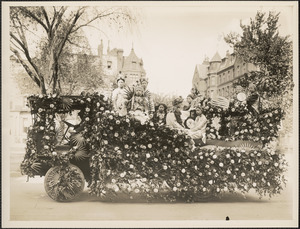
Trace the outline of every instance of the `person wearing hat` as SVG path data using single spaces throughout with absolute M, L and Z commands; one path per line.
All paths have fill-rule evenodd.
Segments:
M 141 78 L 140 79 L 140 83 L 143 88 L 145 97 L 148 99 L 149 105 L 149 117 L 152 118 L 155 111 L 155 107 L 154 102 L 152 98 L 151 92 L 148 90 L 147 89 L 148 83 L 148 79 L 144 77 L 143 77 Z
M 189 111 L 191 107 L 191 104 L 193 100 L 193 95 L 189 94 L 186 98 L 186 100 L 184 102 L 183 110 L 185 111 Z
M 125 116 L 127 113 L 126 101 L 125 96 L 125 80 L 122 74 L 119 74 L 117 78 L 117 82 L 118 88 L 115 89 L 112 93 L 112 104 L 115 111 L 121 116 Z
M 172 111 L 167 114 L 166 119 L 166 125 L 171 128 L 182 130 L 186 131 L 186 129 L 184 127 L 183 122 L 181 118 L 182 113 L 181 112 L 181 111 L 183 107 L 183 101 L 182 97 L 177 97 L 179 98 L 174 99 L 172 103 L 173 107 Z

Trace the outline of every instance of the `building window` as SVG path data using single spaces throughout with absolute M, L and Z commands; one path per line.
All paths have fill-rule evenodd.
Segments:
M 112 65 L 112 61 L 107 61 L 107 68 L 110 69 L 111 69 Z
M 134 69 L 138 68 L 137 67 L 136 63 L 138 63 L 136 61 L 132 61 L 133 70 Z

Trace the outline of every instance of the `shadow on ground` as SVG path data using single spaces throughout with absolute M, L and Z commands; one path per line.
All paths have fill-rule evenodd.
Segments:
M 110 198 L 102 198 L 95 196 L 90 195 L 87 191 L 85 191 L 75 200 L 71 201 L 74 202 L 96 202 L 119 203 L 155 203 L 170 204 L 177 203 L 175 204 L 182 203 L 186 203 L 186 201 L 182 200 L 178 200 L 174 202 L 169 202 L 164 200 L 163 198 L 159 199 L 158 198 L 149 200 L 141 198 L 138 196 L 134 196 L 131 200 L 128 195 L 122 194 L 118 194 L 120 195 Z M 211 197 L 199 198 L 195 201 L 190 203 L 236 203 L 245 202 L 260 203 L 264 203 L 268 202 L 268 201 L 264 199 L 258 199 L 260 198 L 256 195 L 252 195 L 248 194 L 244 195 L 240 193 L 225 193 L 220 197 Z

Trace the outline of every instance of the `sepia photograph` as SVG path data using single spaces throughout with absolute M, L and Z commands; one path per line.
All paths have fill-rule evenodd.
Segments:
M 223 228 L 298 227 L 299 203 L 299 169 L 298 44 L 298 1 L 38 1 L 2 1 L 2 82 L 1 116 L 2 142 L 2 228 Z

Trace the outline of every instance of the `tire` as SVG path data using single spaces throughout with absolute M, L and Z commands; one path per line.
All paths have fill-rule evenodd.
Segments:
M 56 201 L 61 202 L 65 202 L 73 200 L 77 198 L 82 192 L 84 188 L 85 184 L 85 179 L 83 174 L 81 170 L 77 166 L 70 164 L 66 169 L 62 169 L 58 166 L 53 167 L 49 169 L 45 176 L 44 182 L 44 186 L 45 190 L 49 197 Z M 69 177 L 65 174 L 62 174 L 66 171 L 70 172 L 69 173 Z M 68 178 L 72 177 L 69 182 Z M 59 186 L 60 182 L 63 184 Z

